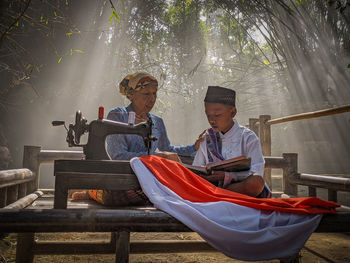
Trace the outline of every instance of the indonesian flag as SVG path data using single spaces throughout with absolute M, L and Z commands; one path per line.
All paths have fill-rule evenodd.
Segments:
M 317 227 L 321 219 L 323 213 L 335 213 L 335 209 L 339 204 L 322 200 L 317 198 L 300 198 L 278 199 L 266 198 L 258 199 L 216 187 L 180 164 L 160 157 L 151 156 L 135 157 L 130 162 L 132 168 L 137 176 L 143 191 L 154 205 L 158 209 L 170 214 L 196 232 L 212 246 L 226 255 L 236 259 L 252 261 L 257 260 L 282 259 L 292 256 L 299 252 L 309 237 Z

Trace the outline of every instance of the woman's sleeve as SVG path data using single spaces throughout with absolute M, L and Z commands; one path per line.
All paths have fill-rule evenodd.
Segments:
M 129 160 L 134 157 L 144 156 L 148 154 L 147 152 L 137 151 L 139 152 L 132 152 L 128 150 L 128 145 L 126 135 L 122 134 L 113 134 L 115 135 L 111 135 L 107 136 L 106 140 L 107 144 L 107 151 L 109 155 L 112 160 Z
M 170 143 L 163 120 L 161 118 L 157 118 L 157 123 L 155 124 L 160 131 L 160 137 L 158 143 L 158 148 L 160 151 L 164 151 L 175 152 L 179 155 L 182 156 L 194 156 L 195 152 L 196 152 L 195 149 L 194 144 L 190 144 L 185 146 L 175 146 Z
M 147 152 L 137 151 L 139 152 L 130 152 L 128 146 L 127 135 L 123 134 L 114 134 L 106 137 L 107 151 L 107 152 L 112 160 L 129 160 L 134 157 L 137 157 L 147 155 Z M 107 119 L 116 121 L 121 122 L 127 122 L 127 117 L 128 119 L 127 113 L 117 109 L 116 110 L 110 111 L 107 117 Z

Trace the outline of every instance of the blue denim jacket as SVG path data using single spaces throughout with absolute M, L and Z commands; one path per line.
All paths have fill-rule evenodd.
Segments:
M 113 160 L 129 160 L 132 158 L 147 155 L 147 149 L 144 144 L 143 140 L 140 135 L 128 134 L 113 134 L 106 137 L 107 147 L 107 152 Z M 176 152 L 179 156 L 194 156 L 195 152 L 194 143 L 186 146 L 175 146 L 171 145 L 169 140 L 163 120 L 158 116 L 148 113 L 148 117 L 152 119 L 153 124 L 152 131 L 152 135 L 158 139 L 152 142 L 150 154 L 155 154 L 157 149 L 160 151 Z M 128 113 L 133 110 L 131 104 L 126 107 L 117 107 L 112 109 L 108 114 L 107 119 L 127 123 L 128 121 Z

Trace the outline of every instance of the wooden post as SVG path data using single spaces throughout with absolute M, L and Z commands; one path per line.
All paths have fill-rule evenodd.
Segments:
M 329 189 L 328 190 L 328 200 L 331 201 L 337 202 L 337 191 Z
M 5 207 L 7 203 L 7 187 L 2 187 L 4 188 L 0 188 L 0 208 Z
M 259 118 L 259 136 L 261 144 L 262 150 L 262 152 L 264 156 L 271 156 L 271 128 L 269 124 L 267 124 L 267 121 L 271 119 L 271 115 L 260 115 Z M 272 188 L 271 169 L 269 168 L 265 168 L 264 171 L 264 180 L 272 190 Z
M 68 185 L 67 178 L 64 176 L 63 175 L 57 176 L 56 172 L 54 172 L 55 174 L 55 185 L 54 204 L 54 209 L 65 209 L 67 208 L 68 190 Z
M 7 187 L 7 200 L 6 205 L 10 204 L 18 200 L 18 185 L 12 185 L 14 186 Z
M 307 196 L 312 197 L 316 197 L 317 195 L 317 191 L 315 187 L 313 187 L 309 186 L 308 189 L 308 193 L 309 195 Z
M 27 193 L 31 193 L 38 189 L 39 187 L 39 182 L 40 176 L 39 171 L 40 164 L 38 156 L 42 148 L 41 146 L 24 146 L 23 161 L 23 167 L 26 168 L 30 169 L 34 174 L 35 172 L 35 180 L 31 183 L 28 184 Z
M 18 233 L 17 238 L 16 260 L 16 263 L 32 263 L 34 259 L 33 247 L 34 245 L 34 233 Z
M 259 138 L 259 125 L 258 127 L 257 122 L 260 120 L 256 118 L 249 118 L 249 129 L 252 130 Z
M 117 238 L 116 243 L 116 255 L 115 262 L 118 263 L 127 263 L 129 262 L 130 242 L 130 232 L 124 231 L 120 231 L 122 232 L 118 232 L 116 238 Z
M 296 196 L 297 196 L 297 185 L 291 183 L 289 179 L 296 176 L 298 167 L 297 160 L 298 156 L 297 153 L 283 153 L 283 158 L 287 161 L 288 165 L 283 170 L 283 189 L 284 193 L 289 195 Z
M 18 199 L 23 197 L 26 196 L 27 192 L 27 183 L 23 183 L 19 185 L 18 188 Z

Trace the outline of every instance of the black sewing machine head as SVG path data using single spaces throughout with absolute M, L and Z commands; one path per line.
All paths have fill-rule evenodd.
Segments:
M 69 124 L 69 128 L 67 129 L 64 121 L 53 121 L 52 126 L 64 125 L 67 131 L 67 136 L 66 140 L 70 148 L 71 147 L 78 146 L 82 147 L 87 160 L 106 160 L 111 159 L 105 148 L 105 140 L 107 135 L 116 134 L 136 134 L 141 136 L 149 153 L 151 146 L 151 142 L 157 139 L 152 134 L 152 122 L 150 118 L 147 122 L 140 123 L 136 125 L 113 121 L 103 118 L 103 113 L 99 112 L 99 118 L 93 121 L 88 124 L 86 119 L 82 117 L 81 111 L 76 111 L 75 124 Z M 86 145 L 80 145 L 80 137 L 87 132 L 88 134 L 88 141 Z

